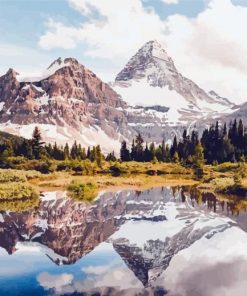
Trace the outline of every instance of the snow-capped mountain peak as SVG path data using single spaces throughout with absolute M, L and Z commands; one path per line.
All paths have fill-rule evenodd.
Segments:
M 161 44 L 157 40 L 153 40 L 148 42 L 138 51 L 139 55 L 143 55 L 142 56 L 158 58 L 158 59 L 167 61 L 171 60 L 171 59 Z
M 78 64 L 78 61 L 75 59 L 71 58 L 67 58 L 63 60 L 60 56 L 59 58 L 52 62 L 49 67 L 42 72 L 36 75 L 30 76 L 21 76 L 23 75 L 18 76 L 18 81 L 22 83 L 28 83 L 38 82 L 42 80 L 46 79 L 53 75 L 57 71 L 65 67 L 71 66 L 73 64 Z
M 219 95 L 215 96 L 212 92 L 208 93 L 201 88 L 193 81 L 183 76 L 177 69 L 172 58 L 168 54 L 162 45 L 156 41 L 149 41 L 132 57 L 120 73 L 116 77 L 115 81 L 112 85 L 115 91 L 121 94 L 123 99 L 131 105 L 158 105 L 168 107 L 167 119 L 175 124 L 181 122 L 191 122 L 200 119 L 212 118 L 215 114 L 219 112 L 224 114 L 232 112 L 231 108 L 235 105 L 227 99 L 221 98 Z
M 57 65 L 61 66 L 59 65 L 63 64 L 64 61 L 63 60 L 60 56 L 59 58 L 53 61 L 47 69 L 47 70 L 50 69 L 55 66 Z
M 155 85 L 154 80 L 153 82 L 151 76 L 155 73 L 160 71 L 164 72 L 165 68 L 171 71 L 176 71 L 174 64 L 172 60 L 167 53 L 161 44 L 156 41 L 149 41 L 141 48 L 138 51 L 130 60 L 126 65 L 122 71 L 116 77 L 115 81 L 128 81 L 131 79 L 138 80 L 146 76 L 151 85 L 156 86 L 163 86 L 161 85 Z M 163 65 L 162 69 L 161 67 L 162 63 Z

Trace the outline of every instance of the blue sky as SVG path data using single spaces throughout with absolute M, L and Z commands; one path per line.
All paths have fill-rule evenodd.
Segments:
M 45 68 L 57 57 L 74 57 L 91 69 L 105 81 L 113 80 L 116 75 L 135 52 L 149 40 L 156 39 L 163 43 L 168 52 L 174 60 L 180 71 L 205 87 L 217 89 L 225 95 L 237 95 L 241 99 L 244 94 L 243 86 L 239 78 L 236 86 L 230 88 L 227 82 L 237 76 L 246 75 L 247 65 L 246 58 L 240 59 L 240 55 L 247 55 L 247 45 L 245 41 L 247 22 L 247 0 L 0 0 L 0 75 L 5 73 L 9 67 L 13 67 L 19 72 L 27 74 L 35 74 Z M 226 54 L 226 48 L 231 48 Z
M 47 51 L 42 49 L 38 44 L 40 36 L 47 30 L 45 24 L 49 18 L 51 18 L 68 26 L 78 26 L 89 18 L 84 16 L 76 10 L 72 8 L 68 0 L 0 0 L 0 38 L 1 44 L 8 44 L 22 47 L 26 47 L 36 51 L 45 56 L 44 60 L 50 59 L 50 61 L 60 56 L 72 56 L 91 66 L 93 63 L 90 58 L 83 55 L 83 50 L 88 46 L 82 42 L 80 45 L 73 49 L 68 49 L 58 48 Z M 194 17 L 205 8 L 205 4 L 204 0 L 181 0 L 177 5 L 166 4 L 158 0 L 147 0 L 142 2 L 144 7 L 152 7 L 161 19 L 165 19 L 170 15 L 178 13 L 190 17 Z M 20 71 L 23 68 L 28 70 L 29 66 L 23 66 L 21 61 L 12 65 L 11 57 L 9 61 L 5 61 L 4 65 L 0 65 L 0 72 L 5 71 L 10 66 L 14 68 L 15 64 L 20 65 Z M 104 68 L 109 64 L 109 61 L 105 61 L 99 58 L 98 61 L 98 66 Z M 31 64 L 29 69 L 32 69 Z M 49 65 L 43 65 L 44 67 Z

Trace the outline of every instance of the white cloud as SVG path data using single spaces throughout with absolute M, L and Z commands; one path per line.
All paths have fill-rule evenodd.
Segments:
M 159 40 L 165 44 L 168 52 L 174 60 L 177 67 L 184 75 L 192 79 L 207 90 L 214 89 L 222 95 L 237 100 L 245 100 L 246 89 L 245 82 L 247 71 L 247 45 L 245 38 L 247 31 L 247 7 L 233 5 L 230 0 L 209 0 L 204 11 L 194 18 L 190 18 L 178 14 L 169 16 L 166 20 L 161 20 L 158 14 L 153 9 L 144 7 L 141 0 L 126 0 L 122 1 L 108 0 L 68 0 L 71 6 L 88 19 L 77 27 L 70 27 L 50 19 L 47 24 L 47 32 L 40 39 L 39 44 L 43 49 L 62 48 L 73 48 L 82 42 L 86 49 L 83 53 L 85 57 L 107 59 L 121 69 L 123 65 L 145 42 L 155 39 Z M 98 70 L 96 65 L 93 70 Z
M 0 44 L 0 53 L 1 59 L 0 72 L 0 76 L 6 73 L 9 68 L 14 68 L 18 72 L 22 73 L 24 75 L 33 75 L 35 76 L 46 68 L 51 62 L 51 56 L 47 53 L 43 53 L 37 50 L 26 47 L 21 46 L 17 46 L 13 44 Z
M 39 44 L 39 46 L 46 50 L 49 50 L 55 48 L 59 48 L 70 49 L 75 48 L 78 40 L 80 40 L 79 35 L 80 35 L 78 29 L 71 27 L 67 27 L 61 23 L 57 22 L 56 23 L 53 19 L 49 18 L 48 22 L 47 20 L 46 26 L 48 30 L 44 35 L 40 37 Z
M 151 9 L 144 8 L 142 4 L 141 0 L 126 0 L 122 1 L 108 0 L 68 0 L 71 6 L 85 16 L 89 17 L 89 20 L 76 27 L 68 27 L 51 19 L 47 22 L 47 32 L 39 39 L 39 45 L 44 49 L 50 49 L 59 47 L 64 48 L 73 48 L 78 43 L 83 42 L 87 44 L 88 48 L 85 55 L 95 58 L 105 58 L 107 59 L 126 58 L 133 54 L 137 48 L 143 45 L 147 40 L 157 38 L 163 38 L 166 29 L 166 25 L 162 22 L 157 14 Z
M 41 286 L 45 288 L 46 289 L 55 289 L 55 291 L 61 291 L 66 287 L 67 289 L 67 286 L 72 284 L 74 276 L 71 274 L 66 273 L 54 275 L 46 272 L 42 272 L 37 276 L 37 280 Z
M 174 59 L 178 69 L 182 69 L 183 74 L 194 80 L 207 89 L 214 89 L 220 93 L 236 101 L 239 99 L 245 102 L 245 89 L 244 82 L 247 72 L 247 43 L 243 41 L 247 31 L 247 7 L 235 6 L 228 0 L 216 1 L 218 0 L 212 0 L 208 3 L 208 7 L 194 19 L 190 19 L 183 16 L 177 15 L 169 17 L 166 23 L 169 28 L 170 34 L 166 37 L 167 45 L 167 49 Z
M 128 268 L 124 265 L 110 265 L 106 266 L 93 266 L 85 267 L 81 270 L 86 274 L 86 278 L 80 281 L 76 280 L 72 274 L 65 273 L 59 274 L 51 274 L 47 272 L 43 272 L 38 275 L 37 278 L 38 283 L 46 290 L 53 290 L 56 295 L 62 295 L 76 293 L 84 293 L 92 295 L 97 292 L 103 295 L 108 295 L 107 291 L 109 287 L 109 289 L 116 292 L 111 294 L 120 294 L 118 293 L 121 289 L 121 295 L 132 295 L 143 294 L 143 288 L 140 282 Z M 130 292 L 135 288 L 135 293 Z
M 177 0 L 160 0 L 166 4 L 178 4 L 179 1 Z
M 92 287 L 96 288 L 109 287 L 115 287 L 119 289 L 136 288 L 140 288 L 143 286 L 138 279 L 134 277 L 132 272 L 124 265 L 116 265 L 114 266 L 90 266 L 83 269 L 87 276 L 87 277 L 83 284 L 85 289 L 87 287 L 91 289 Z
M 107 266 L 91 266 L 85 267 L 82 269 L 85 273 L 89 274 L 100 275 L 106 273 L 108 270 L 109 272 L 109 266 L 105 265 Z

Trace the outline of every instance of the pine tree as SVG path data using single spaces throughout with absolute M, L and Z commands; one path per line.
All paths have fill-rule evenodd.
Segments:
M 148 147 L 148 143 L 147 142 L 144 150 L 144 161 L 146 162 L 150 162 L 151 160 L 151 155 L 150 151 Z
M 75 141 L 71 148 L 71 150 L 70 155 L 72 159 L 77 159 L 78 157 L 78 151 L 77 142 Z
M 44 142 L 42 142 L 41 132 L 40 131 L 38 127 L 35 127 L 33 132 L 32 141 L 32 148 L 35 159 L 40 159 L 41 155 L 41 152 L 43 148 Z
M 170 154 L 173 159 L 175 152 L 179 151 L 178 150 L 178 146 L 177 139 L 176 135 L 175 135 L 172 146 L 171 145 Z
M 85 160 L 87 157 L 86 151 L 84 147 L 81 149 L 81 153 L 80 158 L 83 160 Z
M 138 134 L 137 138 L 136 136 L 136 142 L 135 140 L 136 144 L 135 148 L 136 152 L 136 161 L 143 161 L 144 157 L 143 156 L 143 143 L 144 141 L 141 135 L 142 134 Z
M 64 149 L 64 156 L 65 160 L 68 160 L 70 156 L 70 151 L 68 143 L 66 143 Z
M 153 142 L 152 142 L 149 147 L 150 155 L 150 161 L 153 161 L 156 156 L 155 146 Z
M 203 147 L 202 147 L 201 143 L 198 143 L 195 148 L 195 154 L 193 156 L 193 167 L 196 178 L 200 179 L 201 178 L 202 178 L 204 173 L 203 168 L 205 162 L 204 157 Z
M 109 153 L 106 158 L 106 161 L 110 161 L 115 162 L 117 159 L 115 156 L 114 150 L 113 152 Z
M 90 158 L 91 162 L 94 162 L 96 159 L 96 148 L 94 145 L 90 153 Z
M 223 138 L 226 138 L 227 136 L 227 128 L 226 123 L 224 123 L 223 132 Z
M 95 149 L 95 160 L 99 168 L 100 167 L 102 166 L 102 161 L 103 159 L 101 151 L 100 145 L 97 145 Z
M 88 147 L 87 152 L 86 158 L 89 159 L 90 159 L 91 151 L 90 147 Z
M 123 161 L 130 161 L 130 153 L 127 147 L 127 145 L 126 141 L 123 141 L 121 145 L 120 154 L 120 159 Z
M 155 150 L 155 156 L 159 162 L 163 161 L 162 158 L 162 149 L 160 144 Z
M 161 161 L 164 162 L 167 160 L 166 153 L 166 149 L 165 140 L 162 141 L 161 150 Z
M 137 156 L 135 143 L 134 138 L 132 141 L 131 154 L 130 153 L 131 157 L 131 160 L 136 160 L 136 154 Z

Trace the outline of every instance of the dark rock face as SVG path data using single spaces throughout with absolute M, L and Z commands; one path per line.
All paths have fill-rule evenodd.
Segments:
M 20 86 L 19 82 L 17 81 L 16 76 L 19 74 L 12 69 L 9 69 L 7 73 L 4 76 L 0 77 L 0 102 L 4 102 L 12 98 L 14 98 L 17 96 L 18 90 Z

